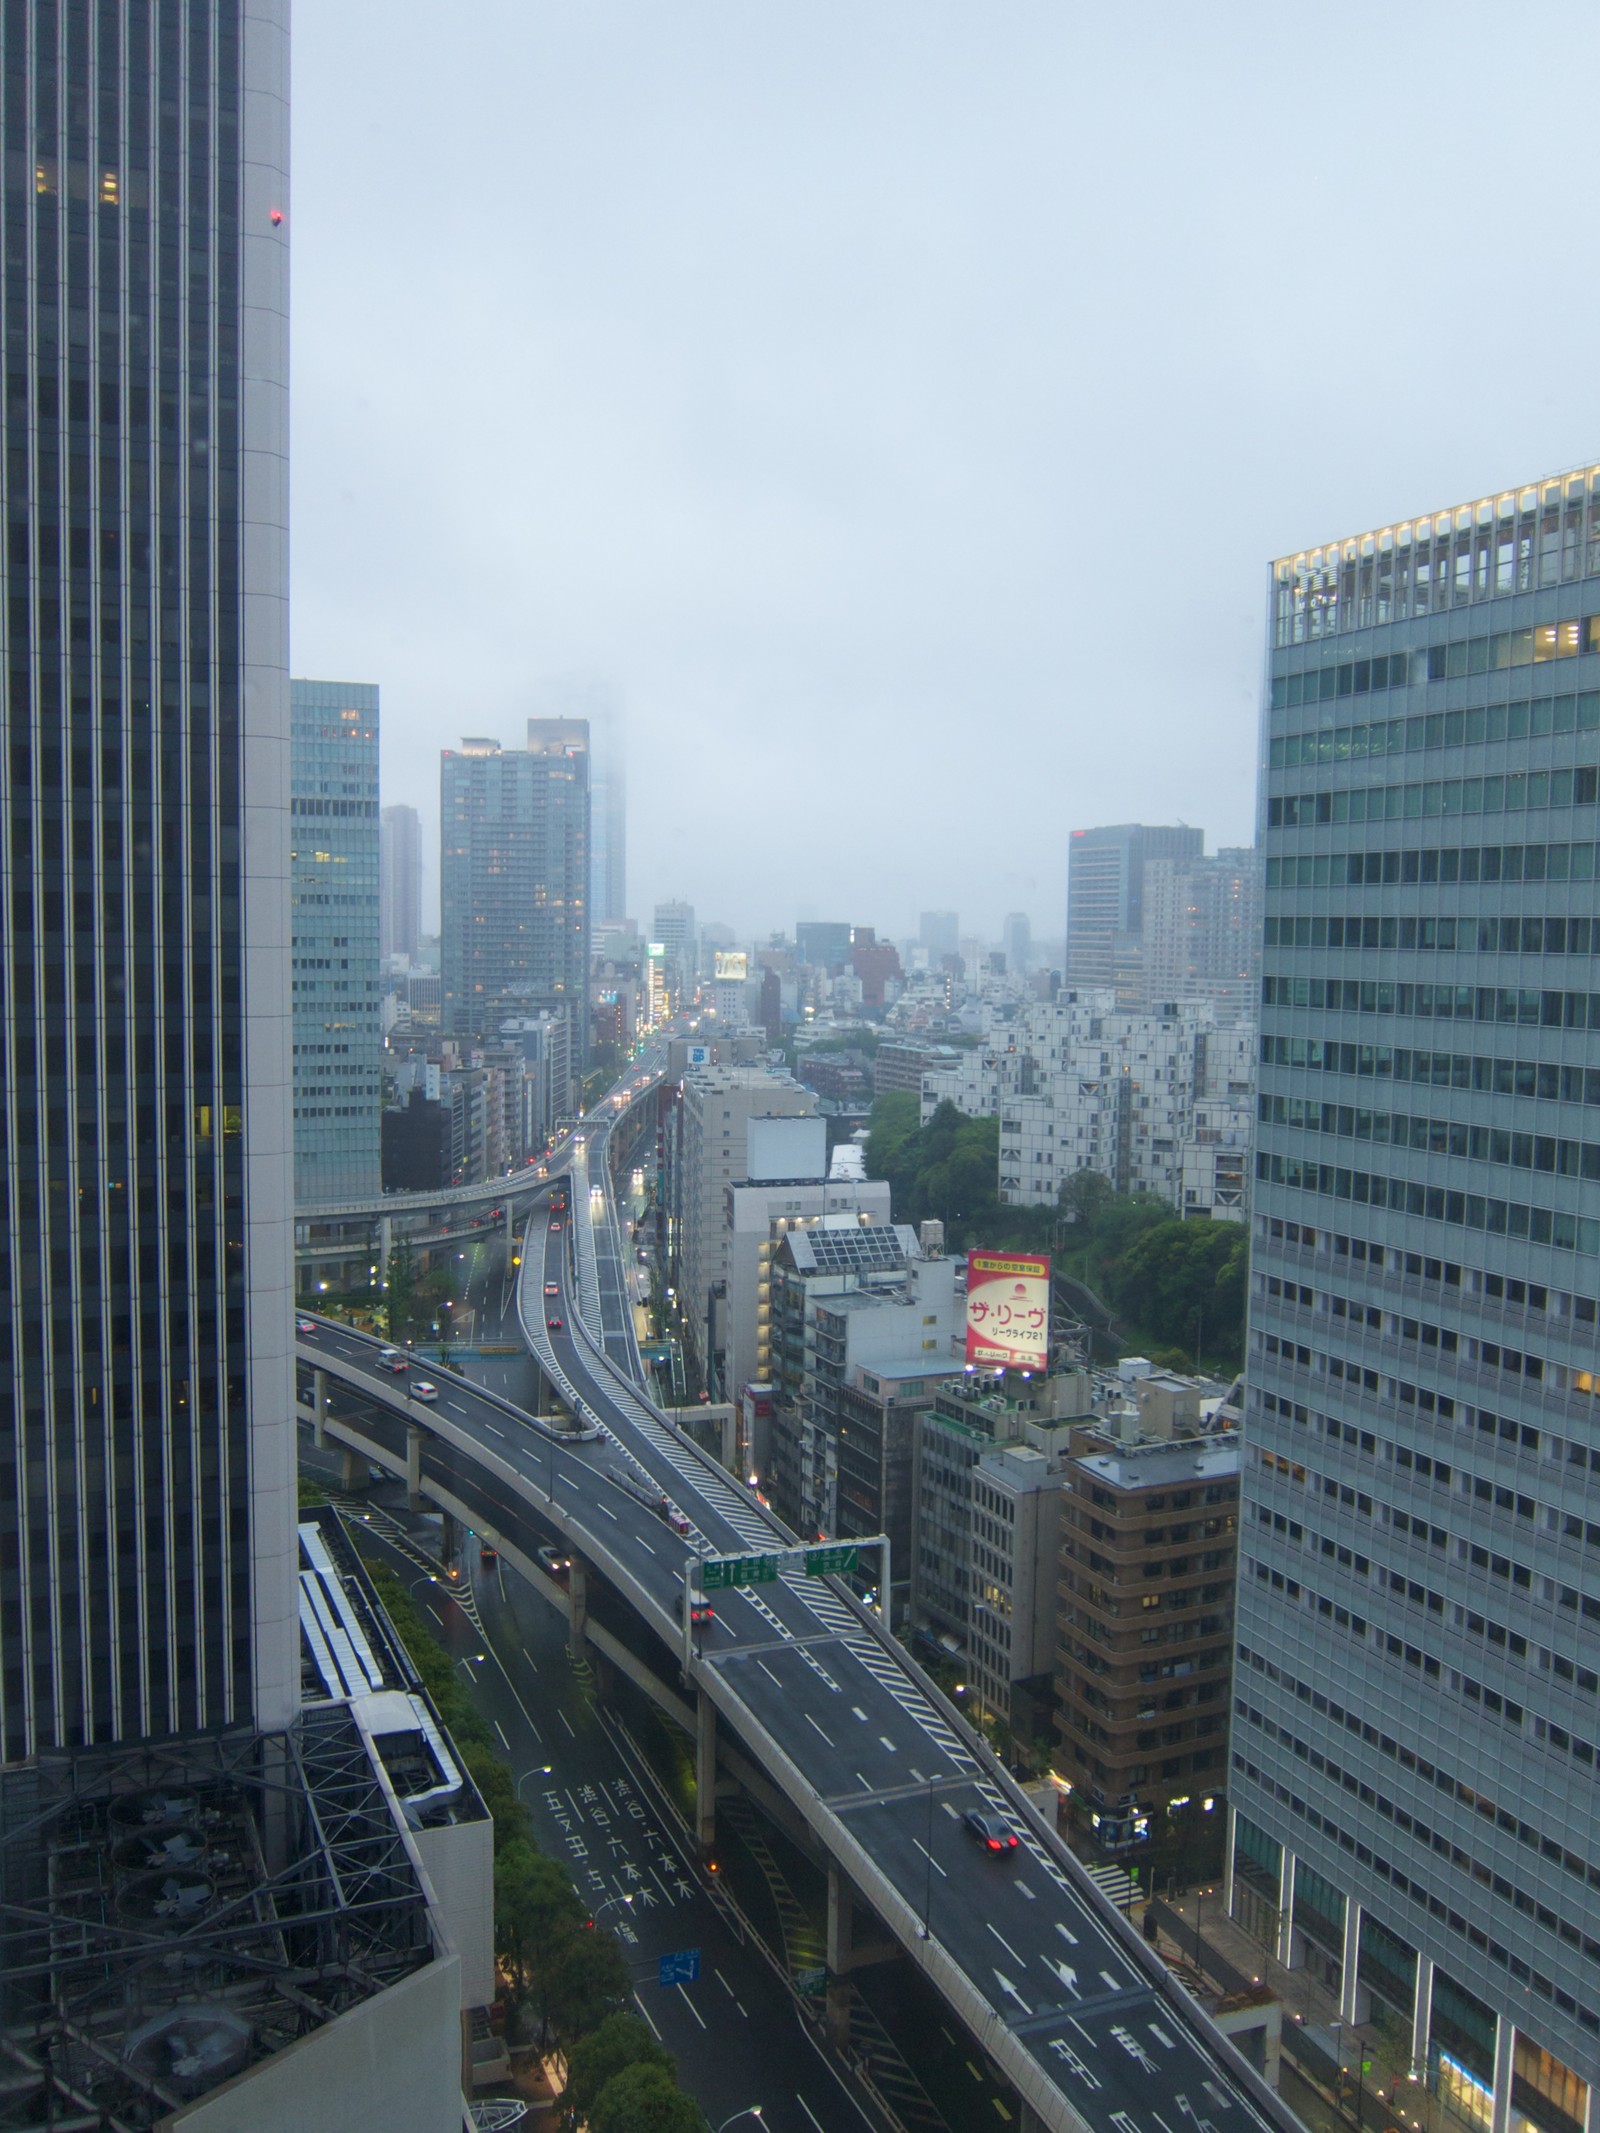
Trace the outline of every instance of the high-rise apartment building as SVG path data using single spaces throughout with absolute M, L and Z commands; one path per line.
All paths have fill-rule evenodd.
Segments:
M 1007 973 L 1019 977 L 1026 975 L 1032 959 L 1031 924 L 1027 913 L 1013 912 L 1007 914 L 1002 926 L 1002 946 Z
M 1147 860 L 1144 871 L 1142 976 L 1146 1006 L 1157 1007 L 1181 999 L 1207 999 L 1230 1015 L 1252 1015 L 1260 984 L 1260 855 L 1252 848 L 1224 848 L 1212 856 L 1178 860 L 1167 858 Z
M 1181 825 L 1157 826 L 1128 824 L 1072 831 L 1069 851 L 1065 982 L 1078 987 L 1117 987 L 1129 1006 L 1143 1000 L 1142 965 L 1145 866 L 1148 860 L 1166 858 L 1181 862 L 1199 858 L 1204 846 L 1204 830 Z
M 650 940 L 661 948 L 664 978 L 672 995 L 679 1003 L 692 997 L 698 966 L 698 947 L 694 906 L 682 900 L 671 900 L 655 905 Z
M 382 960 L 399 954 L 414 960 L 418 954 L 422 930 L 422 856 L 420 819 L 416 810 L 405 803 L 383 807 L 380 818 L 379 873 L 379 953 Z
M 291 879 L 295 1200 L 297 1207 L 374 1195 L 381 1190 L 382 1039 L 379 990 L 379 691 L 374 685 L 295 680 L 291 684 Z
M 0 1083 L 7 1161 L 0 1239 L 6 1418 L 0 1446 L 0 1760 L 291 1717 L 299 1697 L 293 1581 L 294 1457 L 290 1368 L 290 1106 L 285 306 L 283 9 L 263 0 L 247 43 L 240 11 L 218 0 L 169 13 L 110 0 L 95 11 L 8 6 L 3 85 L 5 288 L 7 675 L 0 787 Z
M 1567 2133 L 1592 2122 L 1600 2061 L 1600 1833 L 1593 1780 L 1600 1739 L 1600 1428 L 1595 1349 L 1600 1280 L 1600 1006 L 1591 959 L 1600 945 L 1600 468 L 1585 468 L 1281 558 L 1274 566 L 1263 802 L 1265 933 L 1232 1783 L 1233 1913 L 1337 1990 L 1346 2022 L 1381 2016 L 1410 2036 L 1414 2070 L 1468 2124 Z
M 624 746 L 625 714 L 623 701 L 616 687 L 599 676 L 569 675 L 537 683 L 532 693 L 532 713 L 542 721 L 580 719 L 588 724 L 590 752 L 590 912 L 592 929 L 625 923 L 627 908 L 626 867 L 626 770 Z
M 443 1025 L 455 1034 L 491 1035 L 506 1018 L 559 1007 L 568 1010 L 579 1055 L 586 1056 L 589 967 L 589 735 L 584 720 L 529 720 L 526 749 L 510 751 L 493 739 L 468 739 L 442 756 L 441 961 Z

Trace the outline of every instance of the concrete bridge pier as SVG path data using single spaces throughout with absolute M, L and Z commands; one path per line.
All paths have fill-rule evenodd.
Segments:
M 568 1654 L 575 1663 L 587 1659 L 587 1567 L 582 1558 L 573 1554 L 568 1576 L 569 1620 Z
M 856 1941 L 856 1893 L 836 1863 L 829 1861 L 827 1887 L 828 1894 L 826 1960 L 828 1975 L 825 2016 L 826 2032 L 831 2046 L 841 2052 L 849 2045 L 849 1973 L 858 1968 L 895 1959 L 901 1951 L 885 1934 Z
M 313 1443 L 318 1450 L 326 1449 L 325 1427 L 327 1410 L 326 1373 L 322 1368 L 314 1368 L 312 1377 Z
M 696 1756 L 696 1844 L 701 1857 L 709 1857 L 715 1848 L 716 1836 L 717 1730 L 715 1706 L 702 1689 L 697 1697 Z
M 354 1493 L 366 1487 L 371 1479 L 371 1470 L 368 1462 L 356 1450 L 346 1447 L 343 1454 L 340 1485 L 343 1492 Z
M 414 1512 L 426 1508 L 422 1492 L 421 1462 L 423 1441 L 423 1432 L 419 1425 L 408 1422 L 406 1432 L 406 1478 L 409 1506 Z
M 443 1511 L 441 1526 L 441 1564 L 448 1573 L 459 1569 L 462 1552 L 463 1529 L 459 1520 L 449 1511 Z

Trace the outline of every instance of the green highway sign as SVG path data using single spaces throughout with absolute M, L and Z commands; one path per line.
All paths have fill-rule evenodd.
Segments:
M 807 1575 L 816 1576 L 854 1572 L 858 1569 L 859 1549 L 852 1544 L 826 1546 L 810 1549 L 805 1552 L 804 1567 Z
M 702 1589 L 709 1591 L 777 1581 L 781 1557 L 775 1554 L 707 1559 L 700 1564 Z

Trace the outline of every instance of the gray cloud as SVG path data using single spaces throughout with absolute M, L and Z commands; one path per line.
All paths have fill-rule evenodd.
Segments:
M 790 923 L 800 900 L 898 932 L 927 904 L 953 904 L 985 929 L 1022 904 L 1042 935 L 1060 932 L 1068 828 L 1129 817 L 1201 821 L 1215 843 L 1250 837 L 1266 562 L 1272 554 L 1572 464 L 1599 448 L 1592 382 L 1597 303 L 1586 268 L 1592 182 L 1575 94 L 1593 62 L 1592 6 L 1354 5 L 1332 14 L 1257 5 L 1097 10 L 1033 0 L 983 9 L 946 4 L 483 0 L 469 10 L 328 0 L 295 24 L 295 670 L 383 685 L 386 795 L 437 813 L 437 750 L 472 730 L 514 739 L 541 680 L 573 671 L 610 677 L 628 701 L 632 904 L 685 893 L 701 911 L 750 928 Z

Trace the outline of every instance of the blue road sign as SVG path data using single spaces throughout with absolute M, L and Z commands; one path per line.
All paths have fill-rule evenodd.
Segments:
M 662 1987 L 699 1981 L 701 1953 L 700 1948 L 689 1948 L 663 1955 L 659 1958 L 658 1981 Z

